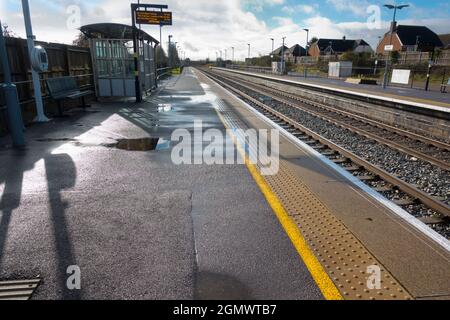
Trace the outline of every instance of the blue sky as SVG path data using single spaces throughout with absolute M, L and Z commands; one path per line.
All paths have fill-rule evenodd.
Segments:
M 252 56 L 267 54 L 271 47 L 270 38 L 276 38 L 276 45 L 281 44 L 281 38 L 285 36 L 288 45 L 300 44 L 305 46 L 306 38 L 303 28 L 309 28 L 312 36 L 327 38 L 362 38 L 369 42 L 372 46 L 376 46 L 379 37 L 387 31 L 393 12 L 381 6 L 385 3 L 393 3 L 392 0 L 319 0 L 313 1 L 289 0 L 165 0 L 156 2 L 168 4 L 174 16 L 174 26 L 162 28 L 164 40 L 170 32 L 192 58 L 214 57 L 218 54 L 231 51 L 231 47 L 235 47 L 235 58 L 243 59 L 247 54 L 247 43 L 252 43 Z M 39 40 L 56 42 L 71 43 L 78 32 L 76 27 L 67 25 L 72 15 L 69 9 L 75 5 L 80 11 L 80 25 L 98 22 L 130 23 L 130 1 L 126 0 L 29 0 L 33 19 L 34 32 Z M 400 11 L 397 18 L 401 24 L 409 24 L 424 25 L 438 33 L 450 33 L 450 5 L 448 1 L 436 0 L 397 0 L 397 4 L 406 3 L 411 7 Z M 0 0 L 0 18 L 19 36 L 24 37 L 23 19 L 21 11 L 21 0 Z M 370 16 L 366 9 L 376 5 L 382 15 L 377 28 L 369 28 L 367 22 Z M 159 37 L 158 27 L 145 27 L 144 29 L 155 37 Z M 142 0 L 143 3 L 154 3 L 154 0 Z
M 285 16 L 290 16 L 295 21 L 302 22 L 305 18 L 319 14 L 323 16 L 331 18 L 337 22 L 359 21 L 364 22 L 368 17 L 364 14 L 368 5 L 377 5 L 381 7 L 385 4 L 390 4 L 394 3 L 401 4 L 409 4 L 411 7 L 398 12 L 398 19 L 414 19 L 442 18 L 446 18 L 450 19 L 450 5 L 448 1 L 421 0 L 405 1 L 356 1 L 336 0 L 338 1 L 322 0 L 310 1 L 286 0 L 281 3 L 272 5 L 261 6 L 262 1 L 254 1 L 250 0 L 243 2 L 243 8 L 252 12 L 260 19 L 265 21 L 270 26 L 275 26 L 277 22 L 272 17 Z M 382 8 L 381 14 L 383 20 L 388 20 L 392 19 L 392 11 Z M 355 3 L 355 7 L 351 6 Z

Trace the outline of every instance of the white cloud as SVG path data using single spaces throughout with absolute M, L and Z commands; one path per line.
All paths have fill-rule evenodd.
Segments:
M 320 16 L 316 16 L 305 20 L 306 24 L 310 30 L 310 37 L 315 36 L 321 38 L 341 38 L 345 36 L 349 39 L 365 39 L 374 49 L 377 45 L 380 37 L 389 29 L 390 21 L 382 21 L 381 25 L 381 29 L 370 29 L 365 22 L 357 22 L 353 21 L 336 23 L 328 18 Z M 438 34 L 443 33 L 447 33 L 450 28 L 450 19 L 445 19 L 431 18 L 429 19 L 417 19 L 399 20 L 398 23 L 405 25 L 421 25 L 426 26 Z
M 6 13 L 6 5 L 4 1 L 2 0 L 0 0 L 0 21 L 1 19 L 2 23 L 5 23 Z
M 209 57 L 213 60 L 217 51 L 227 49 L 231 58 L 231 47 L 235 47 L 235 58 L 244 59 L 247 55 L 247 43 L 251 43 L 251 51 L 253 56 L 268 54 L 271 49 L 271 38 L 275 38 L 275 46 L 281 45 L 281 38 L 286 35 L 286 43 L 290 46 L 297 43 L 304 46 L 306 42 L 306 34 L 302 28 L 307 28 L 311 29 L 310 36 L 339 38 L 345 35 L 349 38 L 363 38 L 371 44 L 376 45 L 379 36 L 386 31 L 390 23 L 382 22 L 383 30 L 369 30 L 365 23 L 352 21 L 338 23 L 327 17 L 320 16 L 315 7 L 314 16 L 308 15 L 301 21 L 294 21 L 290 16 L 280 16 L 272 18 L 278 23 L 271 29 L 264 21 L 260 20 L 252 13 L 242 9 L 243 0 L 232 0 L 222 1 L 200 0 L 168 0 L 167 4 L 173 13 L 174 25 L 163 29 L 163 44 L 167 43 L 167 36 L 172 33 L 173 39 L 188 51 L 187 55 L 195 59 Z M 34 32 L 38 40 L 71 43 L 79 31 L 67 29 L 66 24 L 67 15 L 65 11 L 67 6 L 75 2 L 80 5 L 82 14 L 82 24 L 101 22 L 113 22 L 131 24 L 129 1 L 119 0 L 101 0 L 97 2 L 90 3 L 86 0 L 62 0 L 51 3 L 47 0 L 34 0 L 30 2 L 33 22 Z M 435 32 L 444 32 L 450 30 L 450 19 L 431 19 L 419 20 L 400 21 L 400 23 L 428 25 Z M 25 38 L 21 9 L 19 4 L 19 12 L 9 12 L 1 16 L 14 32 Z M 159 28 L 155 26 L 144 26 L 144 30 L 159 40 Z M 266 6 L 283 4 L 283 0 L 265 1 L 258 1 Z
M 369 1 L 365 0 L 327 0 L 327 4 L 328 3 L 334 6 L 336 10 L 340 12 L 349 11 L 354 14 L 361 17 L 365 17 L 367 15 L 366 11 L 369 6 L 374 3 L 369 3 Z
M 258 12 L 262 12 L 264 8 L 264 7 L 269 6 L 282 5 L 284 2 L 284 0 L 243 0 L 240 2 L 252 10 Z
M 316 11 L 317 5 L 296 5 L 294 6 L 284 6 L 282 9 L 283 12 L 289 15 L 292 15 L 296 13 L 312 14 L 313 13 Z

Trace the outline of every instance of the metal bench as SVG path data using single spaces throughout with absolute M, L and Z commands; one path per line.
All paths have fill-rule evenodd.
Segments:
M 71 77 L 60 77 L 58 78 L 52 78 L 46 79 L 47 88 L 50 95 L 58 104 L 58 111 L 60 116 L 63 116 L 62 105 L 62 100 L 73 100 L 81 98 L 83 110 L 84 109 L 90 106 L 85 103 L 85 97 L 94 93 L 94 91 L 90 90 L 81 91 L 76 82 L 75 78 Z
M 442 84 L 441 87 L 441 93 L 445 93 L 447 92 L 446 90 L 449 85 L 450 87 L 450 77 L 448 81 L 446 84 Z

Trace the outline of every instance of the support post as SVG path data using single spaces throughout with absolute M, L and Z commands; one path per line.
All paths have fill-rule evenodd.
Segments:
M 284 67 L 285 59 L 284 55 L 285 55 L 284 49 L 285 43 L 285 37 L 283 37 L 282 40 L 283 40 L 282 45 L 281 62 L 281 74 L 284 75 L 285 68 Z
M 43 103 L 42 98 L 41 87 L 39 74 L 33 68 L 31 60 L 32 54 L 34 47 L 34 37 L 32 29 L 31 19 L 29 5 L 28 0 L 22 0 L 22 6 L 26 31 L 28 52 L 30 60 L 30 64 L 32 76 L 34 91 L 34 96 L 36 105 L 37 117 L 35 118 L 35 122 L 48 122 L 49 120 L 44 113 Z
M 13 146 L 18 147 L 23 147 L 25 144 L 24 133 L 24 129 L 21 111 L 16 86 L 12 82 L 11 73 L 7 53 L 5 40 L 3 36 L 3 31 L 1 21 L 0 22 L 0 53 L 4 76 L 4 82 L 1 86 L 2 90 L 3 90 L 7 109 L 9 125 L 11 133 L 12 138 Z
M 142 101 L 141 89 L 140 87 L 139 66 L 139 59 L 138 61 L 139 53 L 138 42 L 136 30 L 136 6 L 135 4 L 131 4 L 132 25 L 133 33 L 133 42 L 134 60 L 135 82 L 135 86 L 136 102 L 138 103 Z
M 428 91 L 429 89 L 430 80 L 432 65 L 432 61 L 431 59 L 428 65 L 427 76 L 425 87 L 425 91 Z

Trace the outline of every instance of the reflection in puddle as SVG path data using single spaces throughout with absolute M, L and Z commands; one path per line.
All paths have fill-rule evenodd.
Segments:
M 115 147 L 122 150 L 133 151 L 148 151 L 155 150 L 157 146 L 159 139 L 160 138 L 142 138 L 140 139 L 121 139 L 113 146 Z
M 165 150 L 170 148 L 170 141 L 165 139 L 160 138 L 155 150 L 158 151 Z
M 172 106 L 169 104 L 158 104 L 158 112 L 168 112 L 172 111 Z
M 154 150 L 159 151 L 167 149 L 170 147 L 170 141 L 160 138 L 142 138 L 138 139 L 122 139 L 118 140 L 116 144 L 107 145 L 110 147 L 128 151 L 152 151 Z
M 70 138 L 39 138 L 41 139 L 37 139 L 34 141 L 43 142 L 62 142 L 77 141 L 76 139 Z

